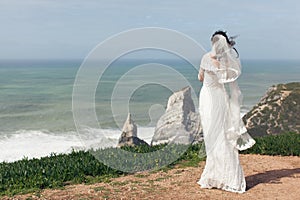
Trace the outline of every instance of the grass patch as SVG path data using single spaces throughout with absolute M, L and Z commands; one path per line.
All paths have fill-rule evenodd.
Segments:
M 101 186 L 93 188 L 95 192 L 105 191 L 109 191 L 108 190 L 107 188 L 103 186 Z
M 255 137 L 256 143 L 253 147 L 247 150 L 241 152 L 241 153 L 246 154 L 252 154 L 271 155 L 292 156 L 300 156 L 300 134 L 292 133 L 285 133 L 287 134 L 275 135 L 271 135 L 260 137 Z
M 140 181 L 133 180 L 129 182 L 133 184 L 138 184 L 142 182 Z
M 141 178 L 145 178 L 149 176 L 149 174 L 135 174 L 134 177 Z
M 112 182 L 111 185 L 114 186 L 123 186 L 129 184 L 129 181 L 124 181 L 122 182 Z
M 166 176 L 157 178 L 153 181 L 159 181 L 157 182 L 165 180 L 171 177 L 173 177 L 168 175 Z

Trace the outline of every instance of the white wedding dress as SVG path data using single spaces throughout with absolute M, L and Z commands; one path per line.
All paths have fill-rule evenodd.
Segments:
M 241 193 L 245 192 L 246 184 L 243 170 L 240 164 L 238 150 L 243 150 L 249 148 L 254 145 L 255 142 L 247 132 L 241 119 L 239 103 L 241 94 L 237 84 L 236 80 L 240 74 L 240 63 L 238 58 L 232 57 L 234 53 L 232 49 L 227 50 L 229 56 L 233 59 L 229 63 L 227 58 L 227 64 L 230 63 L 230 66 L 226 66 L 221 64 L 221 68 L 217 68 L 212 64 L 211 54 L 213 51 L 204 55 L 201 62 L 200 69 L 204 71 L 204 75 L 203 86 L 200 93 L 199 108 L 203 130 L 206 154 L 206 164 L 200 179 L 197 183 L 203 188 L 217 188 L 233 192 Z M 228 95 L 224 84 L 229 84 L 230 92 Z

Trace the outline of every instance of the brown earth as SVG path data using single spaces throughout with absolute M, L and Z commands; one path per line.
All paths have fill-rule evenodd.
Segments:
M 292 200 L 300 199 L 300 157 L 292 156 L 287 157 L 275 156 L 253 155 L 240 155 L 240 159 L 245 173 L 247 185 L 247 191 L 242 194 L 233 193 L 215 189 L 201 189 L 197 183 L 206 162 L 200 162 L 198 167 L 175 168 L 166 172 L 161 171 L 157 172 L 144 172 L 112 179 L 107 183 L 98 183 L 91 185 L 80 184 L 67 186 L 63 189 L 56 189 L 54 190 L 48 189 L 38 193 L 19 195 L 12 197 L 3 197 L 3 199 L 83 199 L 156 199 L 224 199 L 273 199 Z

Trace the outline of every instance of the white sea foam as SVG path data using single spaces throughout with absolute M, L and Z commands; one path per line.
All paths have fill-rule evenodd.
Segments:
M 119 138 L 121 134 L 121 130 L 117 129 L 88 129 L 85 136 L 79 135 L 74 131 L 67 132 L 59 134 L 57 133 L 52 133 L 46 130 L 21 130 L 17 131 L 13 134 L 6 137 L 2 137 L 0 140 L 0 162 L 12 162 L 21 159 L 25 157 L 29 158 L 38 158 L 49 155 L 52 153 L 70 153 L 72 149 L 79 150 L 93 148 L 103 148 L 111 146 L 116 146 Z M 150 143 L 154 132 L 154 127 L 138 127 L 138 137 L 144 140 L 148 143 Z

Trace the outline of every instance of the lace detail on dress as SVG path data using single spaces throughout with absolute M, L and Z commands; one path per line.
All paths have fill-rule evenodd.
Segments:
M 209 179 L 208 178 L 205 182 L 207 183 L 201 183 L 200 179 L 197 183 L 202 187 L 200 188 L 210 189 L 215 188 L 220 189 L 231 192 L 240 193 L 244 193 L 246 189 L 246 185 L 244 181 L 240 186 L 240 188 L 234 188 L 221 182 L 217 180 Z
M 237 133 L 234 132 L 234 128 L 228 129 L 226 132 L 226 136 L 230 144 L 234 146 L 237 149 L 241 151 L 250 148 L 256 143 L 254 139 L 249 135 L 245 127 L 243 126 L 241 126 L 239 132 Z
M 209 53 L 206 53 L 202 58 L 201 62 L 200 67 L 201 68 L 207 71 L 214 72 L 216 72 L 217 68 L 213 66 L 212 61 L 211 61 Z

